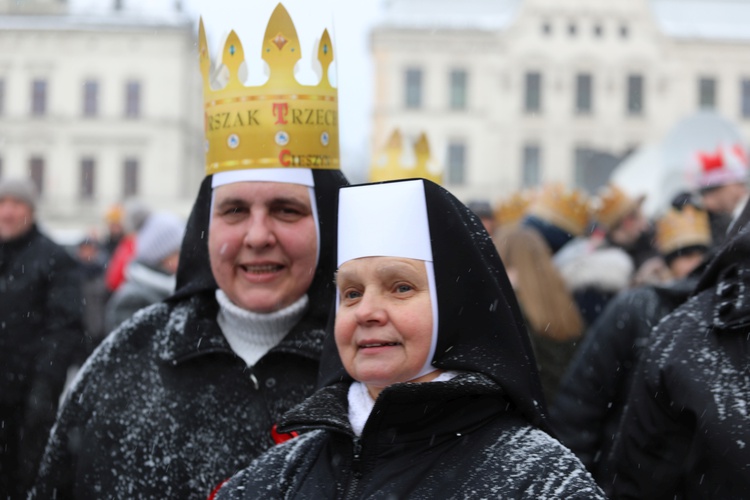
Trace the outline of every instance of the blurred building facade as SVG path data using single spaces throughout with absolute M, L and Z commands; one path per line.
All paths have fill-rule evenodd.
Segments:
M 521 188 L 555 180 L 591 191 L 604 184 L 618 161 L 640 146 L 660 139 L 681 118 L 699 109 L 713 109 L 739 123 L 747 137 L 750 125 L 750 3 L 739 0 L 441 0 L 389 0 L 385 20 L 370 36 L 375 68 L 373 150 L 383 147 L 391 130 L 399 127 L 408 138 L 426 130 L 438 159 L 445 169 L 444 184 L 460 197 L 497 199 Z
M 186 214 L 203 177 L 203 142 L 202 91 L 196 63 L 196 29 L 192 19 L 180 11 L 180 2 L 172 2 L 160 17 L 128 9 L 123 0 L 102 0 L 95 11 L 78 12 L 64 0 L 0 0 L 0 176 L 31 176 L 41 193 L 39 215 L 47 227 L 60 230 L 96 226 L 109 205 L 134 197 L 154 208 Z

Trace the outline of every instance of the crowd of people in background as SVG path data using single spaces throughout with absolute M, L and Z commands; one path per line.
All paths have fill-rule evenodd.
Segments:
M 677 194 L 668 208 L 650 221 L 642 212 L 643 197 L 629 195 L 611 183 L 593 197 L 552 184 L 534 193 L 517 193 L 498 206 L 495 219 L 503 221 L 494 236 L 526 318 L 554 429 L 558 438 L 576 454 L 608 495 L 620 498 L 740 497 L 748 464 L 740 422 L 742 401 L 748 395 L 743 374 L 743 340 L 714 332 L 735 329 L 747 324 L 742 280 L 743 256 L 747 238 L 740 236 L 747 221 L 740 216 L 748 200 L 747 165 L 738 169 L 735 162 L 720 159 L 695 177 L 694 190 Z M 708 435 L 723 441 L 735 438 L 727 447 L 713 446 Z M 680 369 L 679 378 L 665 372 Z
M 164 212 L 153 212 L 136 201 L 113 205 L 104 216 L 106 234 L 103 239 L 88 235 L 69 249 L 55 242 L 41 229 L 44 223 L 37 218 L 37 196 L 34 184 L 28 179 L 0 178 L 0 350 L 2 354 L 0 381 L 0 421 L 1 462 L 0 487 L 11 498 L 21 497 L 33 484 L 60 401 L 86 359 L 111 331 L 141 308 L 160 301 L 174 292 L 174 279 L 185 223 L 176 215 Z

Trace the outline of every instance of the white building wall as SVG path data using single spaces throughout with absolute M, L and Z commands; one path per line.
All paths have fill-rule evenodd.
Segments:
M 532 0 L 499 2 L 474 1 L 475 25 L 465 11 L 453 16 L 448 2 L 442 2 L 442 17 L 432 11 L 417 23 L 418 0 L 396 0 L 386 23 L 373 30 L 372 43 L 376 78 L 373 147 L 379 149 L 395 126 L 411 137 L 425 130 L 439 162 L 445 165 L 447 145 L 452 138 L 463 138 L 468 146 L 467 174 L 463 185 L 444 184 L 461 198 L 501 198 L 521 187 L 523 145 L 538 144 L 541 149 L 542 180 L 576 184 L 575 148 L 590 148 L 620 157 L 639 146 L 661 139 L 678 120 L 698 109 L 698 80 L 701 74 L 717 78 L 717 112 L 739 122 L 746 134 L 750 133 L 750 120 L 740 116 L 740 81 L 750 74 L 750 38 L 721 38 L 721 30 L 701 30 L 694 26 L 701 21 L 686 17 L 684 6 L 702 4 L 693 0 L 665 9 L 662 2 L 642 0 Z M 462 64 L 469 72 L 469 107 L 462 112 L 448 109 L 448 75 L 451 68 Z M 423 68 L 424 106 L 418 110 L 404 109 L 404 69 L 411 64 Z M 593 74 L 593 113 L 579 116 L 574 110 L 575 79 L 578 72 Z M 542 110 L 537 116 L 524 111 L 525 74 L 531 70 L 542 73 Z M 626 113 L 627 75 L 640 73 L 644 79 L 645 112 L 634 117 Z M 482 22 L 482 7 L 514 14 L 495 17 L 495 25 Z M 750 8 L 732 10 L 734 18 L 743 12 L 750 26 Z M 577 27 L 575 37 L 569 34 L 570 25 Z M 550 34 L 544 34 L 543 24 L 550 25 Z M 601 37 L 595 34 L 595 26 L 601 26 Z M 461 10 L 461 3 L 453 3 L 453 8 Z M 624 26 L 628 36 L 620 35 Z
M 171 210 L 186 216 L 203 177 L 202 126 L 200 77 L 196 62 L 195 28 L 186 17 L 169 23 L 121 22 L 114 16 L 94 19 L 71 16 L 0 16 L 0 77 L 5 83 L 4 108 L 0 118 L 0 154 L 3 176 L 29 176 L 29 158 L 36 155 L 45 159 L 45 176 L 39 216 L 46 226 L 54 229 L 85 228 L 101 224 L 103 214 L 110 205 L 123 200 L 123 165 L 126 158 L 132 157 L 140 161 L 137 197 L 152 208 Z M 96 164 L 94 197 L 88 201 L 80 198 L 80 162 L 83 157 L 92 157 Z M 32 83 L 33 78 L 47 79 L 47 113 L 39 118 L 30 115 Z M 125 117 L 126 81 L 133 79 L 141 83 L 140 117 Z M 84 82 L 90 79 L 98 82 L 98 114 L 93 117 L 83 116 Z

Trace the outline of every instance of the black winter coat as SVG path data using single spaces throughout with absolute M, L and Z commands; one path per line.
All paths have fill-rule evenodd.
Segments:
M 68 368 L 85 349 L 81 279 L 77 264 L 65 250 L 32 226 L 28 233 L 15 240 L 0 243 L 0 420 L 3 424 L 0 428 L 0 494 L 16 494 L 30 486 L 43 451 L 47 435 L 53 422 Z
M 614 470 L 617 474 L 614 492 L 620 498 L 747 498 L 750 487 L 750 429 L 747 424 L 750 405 L 750 264 L 750 233 L 745 232 L 726 243 L 701 277 L 696 295 L 666 318 L 654 331 L 651 343 L 636 371 L 628 403 L 612 454 Z
M 625 404 L 634 366 L 654 327 L 664 317 L 687 299 L 697 283 L 697 278 L 690 278 L 665 286 L 646 286 L 622 292 L 612 300 L 586 334 L 565 375 L 560 384 L 556 398 L 550 408 L 550 419 L 558 438 L 577 455 L 605 490 L 611 486 L 611 475 L 606 469 L 607 460 Z
M 283 430 L 301 430 L 318 429 L 270 450 L 221 489 L 216 500 L 248 498 L 288 499 L 295 498 L 312 499 L 407 498 L 414 499 L 493 498 L 603 498 L 578 460 L 546 433 L 528 423 L 505 398 L 502 389 L 486 375 L 465 373 L 447 382 L 393 384 L 381 393 L 360 438 L 355 437 L 348 420 L 347 383 L 334 384 L 320 391 L 285 416 Z
M 275 443 L 270 431 L 281 415 L 313 392 L 327 319 L 333 299 L 333 264 L 331 259 L 334 227 L 335 193 L 347 180 L 336 170 L 313 170 L 320 239 L 319 262 L 309 292 L 308 310 L 282 341 L 251 368 L 231 350 L 217 323 L 216 283 L 210 268 L 207 238 L 211 214 L 212 176 L 204 178 L 189 219 L 180 254 L 176 293 L 164 302 L 142 310 L 110 335 L 88 359 L 64 404 L 50 438 L 35 489 L 36 498 L 105 498 L 154 498 L 205 499 L 215 487 Z
M 62 410 L 52 434 L 34 493 L 37 498 L 155 498 L 206 499 L 215 486 L 239 470 L 265 449 L 274 445 L 271 430 L 282 414 L 313 392 L 323 336 L 323 330 L 308 329 L 303 322 L 250 369 L 230 348 L 216 322 L 218 307 L 212 291 L 173 303 L 161 303 L 142 310 L 107 338 L 84 366 Z

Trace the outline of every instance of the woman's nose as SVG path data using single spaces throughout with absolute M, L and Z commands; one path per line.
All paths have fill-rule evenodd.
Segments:
M 385 309 L 382 299 L 377 293 L 371 292 L 370 293 L 366 290 L 356 308 L 356 315 L 357 321 L 361 324 L 383 324 L 387 319 L 387 312 Z
M 244 240 L 244 244 L 254 249 L 261 249 L 272 246 L 276 243 L 276 237 L 274 233 L 272 222 L 266 213 L 254 214 L 249 218 L 248 225 Z

